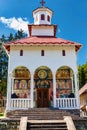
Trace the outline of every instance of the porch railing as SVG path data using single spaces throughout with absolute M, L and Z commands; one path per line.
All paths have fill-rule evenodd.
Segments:
M 0 107 L 6 107 L 6 99 L 0 99 Z
M 3 113 L 5 111 L 6 105 L 6 99 L 0 99 L 0 113 Z
M 31 99 L 27 99 L 23 98 L 25 99 L 21 98 L 23 99 L 19 98 L 21 99 L 16 98 L 15 99 L 11 99 L 11 108 L 12 110 L 17 109 L 26 109 L 31 108 Z
M 76 109 L 77 107 L 77 102 L 76 98 L 57 98 L 56 101 L 56 107 L 60 109 Z M 14 98 L 16 99 L 11 99 L 11 105 L 10 105 L 12 110 L 17 109 L 26 109 L 31 108 L 31 99 L 27 99 L 23 98 L 25 99 L 21 98 L 20 99 L 16 98 L 18 99 Z
M 76 109 L 77 107 L 77 102 L 76 98 L 57 98 L 56 101 L 56 107 L 60 109 Z

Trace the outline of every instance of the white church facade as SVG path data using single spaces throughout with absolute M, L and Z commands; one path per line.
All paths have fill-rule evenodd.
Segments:
M 7 101 L 6 110 L 26 109 L 33 108 L 50 108 L 50 107 L 62 109 L 79 109 L 79 87 L 78 80 L 77 59 L 77 54 L 81 46 L 82 45 L 75 42 L 74 42 L 55 37 L 57 36 L 56 35 L 57 25 L 55 25 L 51 24 L 51 20 L 53 13 L 49 8 L 45 7 L 44 6 L 42 1 L 42 7 L 40 7 L 33 11 L 34 23 L 34 24 L 28 26 L 29 33 L 29 37 L 8 43 L 4 44 L 4 46 L 9 56 L 8 71 L 7 93 Z

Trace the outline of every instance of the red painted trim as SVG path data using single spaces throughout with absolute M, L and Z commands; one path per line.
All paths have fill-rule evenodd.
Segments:
M 32 26 L 30 25 L 28 25 L 28 29 L 30 37 L 32 34 Z

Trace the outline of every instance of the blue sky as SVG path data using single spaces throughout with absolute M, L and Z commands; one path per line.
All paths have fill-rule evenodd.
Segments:
M 78 64 L 85 64 L 83 63 L 87 62 L 87 0 L 45 0 L 46 4 L 44 5 L 54 11 L 54 14 L 53 12 L 52 24 L 58 24 L 59 30 L 57 33 L 57 37 L 61 37 L 61 38 L 77 42 L 82 44 L 83 46 L 81 50 L 79 51 L 78 56 Z M 7 37 L 8 36 L 10 32 L 15 33 L 18 29 L 22 28 L 26 33 L 27 31 L 27 25 L 28 23 L 32 24 L 33 22 L 32 11 L 38 7 L 40 7 L 40 1 L 42 0 L 0 0 L 0 38 L 4 33 Z

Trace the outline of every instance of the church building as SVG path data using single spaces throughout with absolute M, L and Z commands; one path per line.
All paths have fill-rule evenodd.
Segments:
M 51 20 L 53 15 L 53 11 L 47 7 L 44 6 L 45 2 L 42 0 L 41 3 L 41 7 L 36 8 L 38 9 L 33 10 L 33 13 L 34 23 L 28 25 L 29 37 L 22 39 L 21 39 L 7 43 L 4 44 L 4 47 L 7 52 L 9 56 L 8 69 L 7 93 L 7 101 L 6 110 L 26 109 L 33 108 L 49 108 L 68 109 L 79 109 L 80 105 L 79 100 L 79 88 L 78 79 L 77 58 L 77 54 L 81 47 L 81 44 L 67 40 L 62 39 L 56 36 L 57 29 L 57 25 L 51 24 Z

